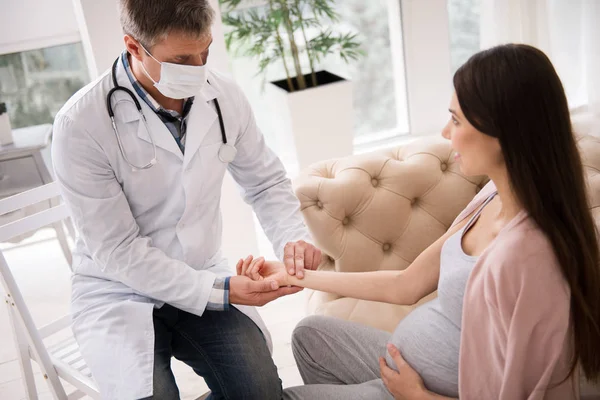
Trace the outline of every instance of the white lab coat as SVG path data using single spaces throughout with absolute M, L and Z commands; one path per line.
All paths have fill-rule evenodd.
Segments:
M 220 255 L 222 220 L 220 210 L 221 186 L 227 168 L 242 189 L 245 200 L 252 205 L 277 254 L 281 258 L 285 242 L 310 238 L 299 212 L 299 202 L 293 195 L 290 182 L 280 161 L 267 146 L 255 123 L 250 106 L 239 88 L 230 80 L 214 72 L 209 75 L 210 82 L 196 98 L 189 114 L 185 154 L 182 154 L 168 129 L 142 99 L 138 99 L 156 143 L 158 163 L 150 169 L 134 171 L 122 157 L 107 113 L 106 95 L 114 85 L 108 72 L 73 96 L 56 117 L 52 150 L 56 177 L 80 235 L 74 253 L 72 287 L 73 331 L 104 399 L 137 399 L 152 395 L 154 335 L 152 309 L 165 303 L 197 315 L 203 315 L 215 277 L 235 274 L 234 268 Z M 115 94 L 115 115 L 124 149 L 133 165 L 145 165 L 152 157 L 152 145 L 134 104 L 126 94 Z M 238 149 L 236 159 L 228 165 L 219 160 L 217 153 L 222 141 L 213 98 L 218 98 L 225 124 L 228 141 Z M 236 306 L 259 326 L 272 349 L 270 336 L 254 307 Z M 118 83 L 134 92 L 120 60 L 117 71 Z

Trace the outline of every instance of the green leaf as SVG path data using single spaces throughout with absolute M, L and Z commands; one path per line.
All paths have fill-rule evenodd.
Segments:
M 243 0 L 219 0 L 223 10 L 223 23 L 227 28 L 225 39 L 227 49 L 257 60 L 258 66 L 258 74 L 264 74 L 271 64 L 285 62 L 290 66 L 295 64 L 290 45 L 289 35 L 294 35 L 301 60 L 309 53 L 315 62 L 319 62 L 329 55 L 336 55 L 343 61 L 347 63 L 360 58 L 365 54 L 361 47 L 359 36 L 355 33 L 346 33 L 334 32 L 330 27 L 333 22 L 339 21 L 339 16 L 335 8 L 335 0 L 269 0 L 269 5 L 265 7 L 235 10 Z M 298 42 L 298 37 L 303 40 Z M 290 73 L 294 72 L 292 67 Z
M 219 4 L 222 6 L 226 6 L 224 7 L 228 10 L 232 10 L 236 8 L 241 2 L 243 0 L 219 0 Z

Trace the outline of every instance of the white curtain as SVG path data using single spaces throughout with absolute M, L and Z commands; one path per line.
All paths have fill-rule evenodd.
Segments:
M 484 49 L 501 43 L 525 43 L 538 47 L 550 57 L 562 81 L 568 96 L 570 108 L 581 113 L 591 114 L 596 118 L 600 117 L 600 0 L 481 0 L 481 48 Z

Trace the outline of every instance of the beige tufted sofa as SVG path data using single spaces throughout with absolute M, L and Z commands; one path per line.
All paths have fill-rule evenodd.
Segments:
M 445 232 L 458 214 L 487 182 L 487 177 L 464 177 L 453 159 L 449 142 L 440 137 L 418 139 L 408 144 L 387 150 L 317 163 L 303 172 L 295 182 L 295 188 L 306 222 L 318 245 L 326 256 L 320 269 L 349 272 L 383 270 L 403 270 L 428 246 Z M 347 298 L 322 292 L 308 291 L 308 313 L 340 317 L 390 331 L 416 306 L 400 306 Z M 580 136 L 578 141 L 590 186 L 590 196 L 596 222 L 600 227 L 600 138 L 587 135 Z M 600 391 L 596 394 L 587 399 L 600 399 Z M 436 293 L 421 300 L 420 304 L 432 298 Z M 582 394 L 592 390 L 583 388 Z

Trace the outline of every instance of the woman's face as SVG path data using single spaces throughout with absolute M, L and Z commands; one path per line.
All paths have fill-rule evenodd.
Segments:
M 452 148 L 455 150 L 455 161 L 457 161 L 463 174 L 467 176 L 489 175 L 495 170 L 499 168 L 504 167 L 504 163 L 501 148 L 498 139 L 482 133 L 472 126 L 464 116 L 455 93 L 454 92 L 451 102 L 449 110 L 452 116 L 442 132 L 442 136 L 451 141 Z

